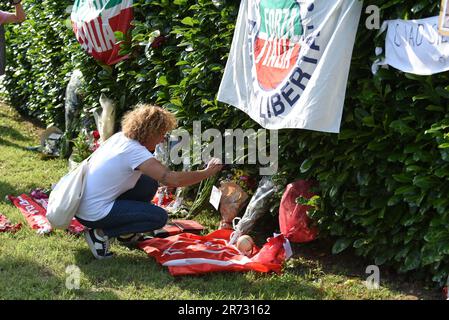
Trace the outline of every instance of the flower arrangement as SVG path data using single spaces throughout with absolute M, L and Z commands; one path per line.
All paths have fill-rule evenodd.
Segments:
M 89 132 L 85 130 L 80 132 L 77 138 L 72 141 L 74 145 L 73 148 L 73 152 L 72 157 L 73 161 L 77 162 L 81 162 L 92 154 L 96 150 L 100 147 L 99 143 L 100 135 L 98 131 L 96 130 Z
M 234 182 L 240 186 L 249 196 L 253 195 L 255 190 L 257 186 L 257 181 L 248 171 L 240 169 L 233 168 L 230 172 L 227 177 L 227 180 L 230 181 Z

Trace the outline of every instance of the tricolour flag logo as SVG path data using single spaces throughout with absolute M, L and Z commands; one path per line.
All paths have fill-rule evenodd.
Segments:
M 294 0 L 261 0 L 258 7 L 259 23 L 257 27 L 258 31 L 253 44 L 257 76 L 258 82 L 261 88 L 268 91 L 277 88 L 290 73 L 297 63 L 301 47 L 300 40 L 304 33 L 300 12 L 300 4 Z

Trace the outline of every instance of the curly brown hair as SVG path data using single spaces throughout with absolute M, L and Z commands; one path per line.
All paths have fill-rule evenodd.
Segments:
M 158 106 L 146 104 L 138 104 L 133 111 L 126 113 L 122 120 L 122 130 L 126 137 L 136 140 L 142 144 L 146 143 L 150 137 L 170 131 L 176 128 L 177 124 L 175 116 L 168 111 Z

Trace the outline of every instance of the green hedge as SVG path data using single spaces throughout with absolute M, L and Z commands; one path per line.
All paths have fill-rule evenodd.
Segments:
M 6 25 L 7 51 L 7 57 L 8 63 L 4 85 L 9 93 L 8 97 L 11 104 L 19 110 L 48 123 L 53 122 L 59 124 L 63 129 L 64 113 L 64 101 L 65 87 L 68 82 L 73 63 L 81 53 L 71 31 L 67 26 L 66 20 L 71 15 L 65 11 L 74 2 L 70 0 L 60 0 L 56 1 L 45 0 L 41 1 L 26 1 L 24 5 L 28 19 L 20 25 Z M 10 11 L 14 10 L 9 7 L 4 8 Z
M 318 180 L 320 186 L 321 208 L 313 214 L 321 229 L 321 235 L 335 237 L 334 253 L 353 247 L 360 256 L 372 258 L 374 263 L 391 265 L 400 271 L 431 275 L 434 281 L 442 283 L 449 271 L 449 200 L 447 196 L 449 187 L 449 120 L 446 116 L 449 96 L 447 73 L 425 78 L 383 69 L 374 78 L 370 70 L 375 47 L 383 41 L 375 32 L 364 29 L 366 15 L 362 14 L 351 69 L 341 133 L 336 135 L 304 131 L 284 130 L 280 132 L 280 179 L 286 182 L 301 178 Z M 83 53 L 69 30 L 62 26 L 69 15 L 64 13 L 65 5 L 47 1 L 28 10 L 32 21 L 10 29 L 10 57 L 18 57 L 8 68 L 7 82 L 11 103 L 16 107 L 25 109 L 47 121 L 61 121 L 64 87 L 73 68 L 81 68 L 86 79 L 85 98 L 85 117 L 89 110 L 97 107 L 101 91 L 118 101 L 119 115 L 140 101 L 157 103 L 173 110 L 186 128 L 195 120 L 203 120 L 204 127 L 213 126 L 220 128 L 259 128 L 256 124 L 236 108 L 217 103 L 215 98 L 229 51 L 239 4 L 235 1 L 185 0 L 137 0 L 135 10 L 136 17 L 130 41 L 123 46 L 123 53 L 132 53 L 132 59 L 121 62 L 114 67 L 101 66 Z M 438 14 L 439 2 L 423 0 L 414 2 L 378 0 L 368 3 L 380 5 L 383 20 L 397 18 L 420 18 Z M 145 53 L 146 44 L 154 38 L 156 29 L 162 36 L 160 45 Z M 28 5 L 39 2 L 29 0 Z
M 281 143 L 284 164 L 283 171 L 290 178 L 299 177 L 319 180 L 323 207 L 313 215 L 319 224 L 322 234 L 337 237 L 333 250 L 336 254 L 351 246 L 358 255 L 371 258 L 376 265 L 390 264 L 401 272 L 412 271 L 416 274 L 432 275 L 435 282 L 443 283 L 449 272 L 449 183 L 448 115 L 449 84 L 447 73 L 424 77 L 405 74 L 392 68 L 388 70 L 382 69 L 374 78 L 370 69 L 376 44 L 381 45 L 383 38 L 375 39 L 376 32 L 367 32 L 361 19 L 353 57 L 341 133 L 336 135 L 302 132 L 296 140 L 284 138 Z M 401 18 L 414 19 L 438 14 L 440 4 L 430 1 L 421 1 L 410 3 L 399 1 L 374 1 L 370 3 L 382 6 L 382 20 Z
M 125 111 L 138 102 L 143 101 L 156 103 L 172 110 L 180 121 L 181 125 L 191 126 L 192 120 L 202 120 L 204 127 L 212 126 L 222 128 L 254 126 L 253 122 L 237 109 L 219 104 L 215 98 L 227 58 L 232 38 L 239 4 L 231 3 L 217 7 L 211 0 L 141 1 L 135 1 L 135 18 L 134 27 L 130 35 L 132 41 L 123 46 L 122 54 L 132 53 L 133 58 L 117 64 L 114 68 L 100 66 L 91 59 L 87 59 L 80 66 L 83 73 L 91 82 L 86 91 L 86 104 L 93 108 L 98 107 L 98 97 L 102 91 L 119 102 L 119 113 Z M 154 39 L 156 31 L 160 35 L 159 39 L 160 45 L 147 49 L 148 45 Z

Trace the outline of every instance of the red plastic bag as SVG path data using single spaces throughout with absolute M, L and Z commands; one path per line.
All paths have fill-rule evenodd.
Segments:
M 250 259 L 254 262 L 257 262 L 265 264 L 275 264 L 282 265 L 285 261 L 291 257 L 292 251 L 289 242 L 285 239 L 284 235 L 281 234 L 267 239 L 267 243 Z
M 317 228 L 310 226 L 310 219 L 307 215 L 307 211 L 312 208 L 309 206 L 303 205 L 296 203 L 296 199 L 301 196 L 306 199 L 312 198 L 315 194 L 310 191 L 310 189 L 313 185 L 313 183 L 308 181 L 300 180 L 288 185 L 281 200 L 279 214 L 279 221 L 281 233 L 284 234 L 287 239 L 295 243 L 300 243 L 309 242 L 316 239 L 318 232 Z

